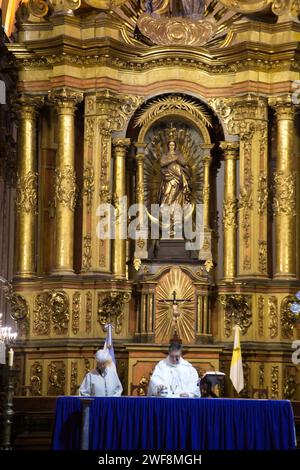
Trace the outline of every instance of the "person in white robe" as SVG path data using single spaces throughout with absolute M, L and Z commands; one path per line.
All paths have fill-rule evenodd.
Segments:
M 86 375 L 79 389 L 79 396 L 94 396 L 98 397 L 113 396 L 121 396 L 123 388 L 119 379 L 116 368 L 112 360 L 108 349 L 104 349 L 97 351 L 95 358 L 97 362 L 97 367 L 86 374 Z
M 182 352 L 181 345 L 177 343 L 171 343 L 169 347 L 169 354 L 167 358 L 159 362 L 156 366 L 150 380 L 148 390 L 148 396 L 160 396 L 173 398 L 180 397 L 200 397 L 200 390 L 198 385 L 199 381 L 199 377 L 195 368 L 187 361 L 182 358 Z

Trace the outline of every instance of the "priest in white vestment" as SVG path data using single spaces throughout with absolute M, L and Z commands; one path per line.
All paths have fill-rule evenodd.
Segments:
M 182 354 L 181 345 L 177 343 L 171 343 L 169 350 L 169 354 L 167 358 L 159 362 L 156 366 L 150 380 L 148 390 L 148 396 L 159 396 L 175 398 L 178 397 L 200 397 L 199 380 L 198 374 L 195 368 L 187 361 L 181 357 Z
M 97 363 L 96 369 L 94 369 L 87 373 L 79 389 L 79 396 L 94 396 L 98 397 L 113 396 L 121 396 L 123 388 L 119 379 L 116 368 L 112 360 L 108 349 L 98 350 L 95 356 Z

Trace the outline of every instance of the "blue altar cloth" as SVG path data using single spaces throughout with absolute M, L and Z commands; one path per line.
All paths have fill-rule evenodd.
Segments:
M 216 399 L 135 397 L 107 397 L 95 398 L 91 405 L 90 411 L 89 450 L 290 450 L 295 448 L 295 432 L 293 411 L 289 401 L 277 400 Z M 70 450 L 80 449 L 81 419 L 81 400 L 77 397 L 59 397 L 56 406 L 56 414 L 53 438 L 53 450 Z

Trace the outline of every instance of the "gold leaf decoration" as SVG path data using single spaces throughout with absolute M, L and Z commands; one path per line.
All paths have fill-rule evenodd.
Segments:
M 173 333 L 174 325 L 173 310 L 173 306 L 171 302 L 165 302 L 166 300 L 171 299 L 175 290 L 177 298 L 186 300 L 186 302 L 180 302 L 178 306 L 179 316 L 177 320 L 177 332 L 179 336 L 184 343 L 189 343 L 193 342 L 195 337 L 194 326 L 195 321 L 194 317 L 195 307 L 195 288 L 190 278 L 178 267 L 173 267 L 169 272 L 162 277 L 156 289 L 156 311 L 155 338 L 157 343 L 168 343 Z
M 170 97 L 160 98 L 155 100 L 150 103 L 139 113 L 135 123 L 135 127 L 147 125 L 153 118 L 158 117 L 166 112 L 170 113 L 172 111 L 184 111 L 191 114 L 196 120 L 200 120 L 205 126 L 212 127 L 209 116 L 206 111 L 205 108 L 194 101 L 180 96 L 168 96 Z

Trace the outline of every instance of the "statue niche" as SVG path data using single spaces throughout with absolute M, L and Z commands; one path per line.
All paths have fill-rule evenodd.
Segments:
M 174 241 L 177 240 L 176 249 L 177 254 L 184 259 L 190 259 L 192 254 L 185 251 L 184 231 L 180 229 L 183 222 L 182 214 L 186 217 L 194 217 L 193 213 L 197 203 L 202 203 L 203 191 L 203 169 L 201 145 L 203 141 L 196 129 L 180 120 L 172 122 L 161 122 L 150 130 L 146 137 L 147 147 L 145 153 L 145 176 L 144 182 L 145 202 L 152 224 L 159 224 L 160 241 L 152 243 L 152 250 L 149 246 L 150 257 L 163 258 L 170 256 L 170 246 L 175 247 Z M 169 209 L 170 225 L 168 228 L 161 218 L 155 217 L 151 212 L 151 204 L 158 204 L 161 212 Z M 165 238 L 165 233 L 169 233 L 168 244 Z M 182 208 L 182 213 L 178 212 L 178 208 Z M 181 235 L 178 236 L 177 226 Z M 166 250 L 162 247 L 166 244 Z

